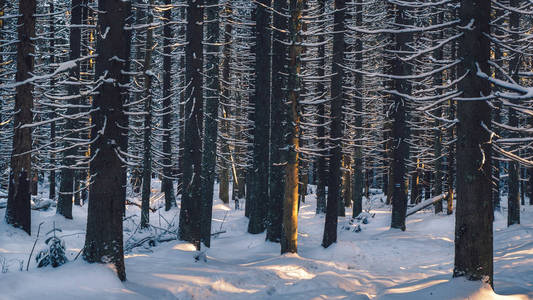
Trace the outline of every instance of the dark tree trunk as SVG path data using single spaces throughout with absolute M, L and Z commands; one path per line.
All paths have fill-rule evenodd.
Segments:
M 501 212 L 500 197 L 501 193 L 500 189 L 501 185 L 501 181 L 500 176 L 502 168 L 502 162 L 498 159 L 500 159 L 498 153 L 494 153 L 493 158 L 493 180 L 492 195 L 494 214 L 497 210 Z M 501 9 L 496 9 L 495 15 L 494 26 L 492 26 L 495 35 L 501 36 L 505 34 L 501 29 L 505 20 L 503 16 L 505 11 Z M 500 101 L 494 102 L 495 108 L 492 112 L 492 116 L 495 122 L 502 124 L 502 105 Z M 502 48 L 500 45 L 494 45 L 494 61 L 498 62 L 502 59 L 503 55 Z M 494 73 L 496 78 L 503 79 L 500 70 L 496 70 L 494 67 Z M 497 135 L 501 134 L 498 125 L 493 130 Z M 495 86 L 494 89 L 498 89 Z
M 450 142 L 454 140 L 455 136 L 455 130 L 456 126 L 450 126 L 447 133 L 448 137 L 448 141 L 447 172 L 447 178 L 446 182 L 447 188 L 447 215 L 453 214 L 454 187 L 455 181 L 455 147 L 456 143 Z M 454 100 L 450 98 L 448 108 L 448 116 L 449 120 L 456 120 L 456 105 Z M 452 61 L 456 60 L 457 56 L 457 42 L 456 40 L 452 42 L 450 51 Z M 452 82 L 456 81 L 458 68 L 455 65 L 450 71 L 449 76 L 449 80 Z M 450 19 L 457 19 L 457 15 L 456 10 L 452 10 L 450 14 Z
M 520 174 L 519 176 L 520 168 L 518 162 L 514 161 L 509 161 L 508 194 L 508 212 L 507 225 L 510 226 L 516 224 L 520 224 Z M 518 73 L 520 68 L 520 54 L 515 52 L 510 54 L 512 55 L 509 65 L 509 74 L 514 81 L 518 83 L 519 79 Z M 513 32 L 519 32 L 520 15 L 517 11 L 510 11 L 509 24 L 509 30 Z M 509 126 L 514 127 L 518 127 L 519 123 L 518 116 L 514 107 L 509 107 L 508 112 Z M 519 0 L 510 0 L 510 7 L 519 8 Z M 518 41 L 519 37 L 517 33 L 511 33 L 511 41 L 515 43 Z M 511 131 L 509 138 L 518 138 L 519 136 L 513 131 Z M 518 147 L 514 144 L 510 149 L 511 152 L 516 152 Z M 518 45 L 515 44 L 513 48 L 517 49 Z
M 283 30 L 288 29 L 288 21 L 286 17 L 275 12 L 273 15 L 273 27 L 281 30 L 273 30 L 273 42 L 272 79 L 271 120 L 271 125 L 272 130 L 270 140 L 270 164 L 269 187 L 270 198 L 268 210 L 267 232 L 266 239 L 273 242 L 280 242 L 282 231 L 282 226 L 283 208 L 285 188 L 285 182 L 287 154 L 285 148 L 287 141 L 285 137 L 284 124 L 286 120 L 288 107 L 285 106 L 286 96 L 284 78 L 283 74 L 287 74 L 287 53 L 288 49 L 283 42 L 287 40 L 287 36 Z M 287 0 L 276 0 L 274 3 L 274 10 L 278 12 L 282 12 L 287 10 Z
M 364 179 L 363 172 L 363 150 L 362 146 L 363 130 L 362 131 L 363 123 L 363 87 L 362 89 L 363 79 L 361 73 L 356 73 L 354 78 L 356 87 L 357 89 L 354 96 L 355 98 L 355 108 L 356 112 L 355 121 L 356 132 L 355 141 L 354 165 L 353 186 L 352 196 L 353 204 L 353 212 L 352 217 L 357 217 L 362 211 L 363 183 Z M 363 70 L 363 41 L 361 36 L 358 36 L 355 42 L 355 70 Z M 363 25 L 363 4 L 358 2 L 355 6 L 355 25 L 359 27 Z M 369 166 L 367 162 L 367 169 Z
M 327 174 L 327 170 L 326 157 L 327 153 L 326 148 L 326 139 L 325 116 L 326 112 L 324 102 L 317 105 L 317 122 L 320 126 L 317 129 L 317 144 L 319 152 L 319 155 L 317 159 L 317 192 L 316 190 L 317 201 L 316 214 L 326 213 L 326 196 Z M 317 93 L 323 97 L 325 97 L 326 88 L 323 82 L 325 74 L 326 63 L 325 52 L 324 35 L 318 35 L 318 58 L 319 60 L 317 70 L 317 74 L 320 79 L 317 85 Z M 320 16 L 325 14 L 325 1 L 318 1 L 318 8 Z M 324 20 L 322 26 L 325 28 Z
M 405 231 L 405 223 L 407 204 L 406 169 L 406 162 L 409 157 L 409 147 L 407 140 L 409 137 L 409 129 L 407 126 L 407 117 L 406 99 L 398 95 L 393 95 L 394 103 L 389 114 L 393 117 L 392 134 L 392 163 L 393 183 L 391 228 L 397 228 Z M 396 51 L 400 52 L 405 51 L 409 51 L 409 44 L 412 40 L 412 33 L 406 32 L 399 32 L 395 34 L 396 46 Z M 393 70 L 394 74 L 400 76 L 412 74 L 410 64 L 402 61 L 397 54 L 394 61 Z M 408 8 L 398 4 L 397 7 L 395 23 L 408 25 L 412 22 L 409 19 Z M 394 82 L 396 90 L 401 94 L 411 95 L 411 84 L 409 80 L 401 79 L 395 79 Z
M 270 106 L 271 38 L 270 30 L 271 22 L 271 18 L 268 7 L 270 7 L 271 0 L 258 0 L 254 10 L 255 16 L 255 52 L 256 56 L 255 69 L 255 78 L 254 109 L 253 152 L 251 172 L 249 176 L 250 180 L 250 211 L 248 228 L 248 232 L 254 234 L 260 233 L 265 230 L 269 200 L 268 193 L 269 145 L 270 123 Z
M 179 239 L 191 242 L 199 251 L 201 234 L 200 229 L 200 218 L 201 212 L 200 208 L 201 194 L 201 164 L 202 158 L 201 151 L 202 147 L 203 97 L 203 49 L 202 45 L 203 37 L 204 0 L 188 0 L 187 15 L 186 36 L 187 44 L 185 50 L 185 63 L 186 83 L 190 85 L 186 92 L 186 102 L 184 110 L 185 123 L 183 145 L 183 189 L 179 222 Z
M 220 135 L 222 139 L 220 142 L 222 150 L 221 154 L 224 158 L 220 160 L 219 182 L 220 180 L 219 193 L 219 197 L 224 204 L 229 204 L 229 185 L 230 171 L 228 162 L 228 158 L 234 165 L 233 156 L 230 152 L 229 145 L 229 138 L 230 130 L 228 118 L 229 118 L 230 107 L 223 104 L 231 102 L 230 83 L 231 67 L 230 69 L 231 57 L 232 29 L 232 7 L 230 2 L 227 2 L 224 10 L 224 14 L 226 18 L 224 26 L 224 42 L 222 68 L 222 82 L 223 89 L 221 103 L 222 114 L 222 119 L 220 122 Z M 233 188 L 232 197 L 235 202 L 235 209 L 239 209 L 239 200 L 241 192 L 241 181 L 235 170 L 233 181 Z M 236 153 L 238 147 L 234 147 Z
M 141 206 L 141 217 L 140 228 L 147 228 L 149 225 L 150 201 L 151 192 L 152 166 L 152 144 L 151 140 L 152 126 L 152 73 L 151 68 L 152 64 L 153 30 L 150 26 L 146 30 L 146 34 L 143 69 L 144 82 L 144 90 L 143 94 L 144 102 L 144 117 L 143 140 L 143 164 Z M 146 24 L 150 24 L 153 23 L 153 14 L 152 10 L 153 0 L 150 0 L 146 9 Z M 137 8 L 141 10 L 145 8 Z
M 126 279 L 123 250 L 123 230 L 122 217 L 124 209 L 125 195 L 122 188 L 118 188 L 125 182 L 126 168 L 117 154 L 126 126 L 123 107 L 126 91 L 120 86 L 124 86 L 130 81 L 124 71 L 129 60 L 130 36 L 125 29 L 131 10 L 131 3 L 118 0 L 99 0 L 98 5 L 98 15 L 96 52 L 98 56 L 96 60 L 95 78 L 106 75 L 109 80 L 103 81 L 93 100 L 92 106 L 96 111 L 91 114 L 92 125 L 91 136 L 96 139 L 91 146 L 91 160 L 90 171 L 93 175 L 89 203 L 85 246 L 83 256 L 86 261 L 91 262 L 107 263 L 111 262 L 115 264 L 118 276 L 122 282 Z
M 185 124 L 185 105 L 186 93 L 181 91 L 180 96 L 179 105 L 178 128 L 178 151 L 177 186 L 177 195 L 183 195 L 183 189 L 184 185 L 183 178 L 184 148 Z M 187 10 L 185 5 L 180 8 L 180 19 L 183 21 L 186 17 Z M 186 56 L 182 54 L 179 61 L 179 67 L 185 70 Z M 187 85 L 186 79 L 186 75 L 180 75 L 180 87 L 185 88 Z M 182 37 L 186 34 L 186 26 L 180 25 L 179 36 Z M 184 4 L 188 0 L 180 0 Z
M 343 155 L 341 163 L 341 194 L 342 202 L 340 203 L 341 207 L 339 207 L 339 216 L 346 216 L 346 208 L 351 206 L 351 198 L 352 200 L 351 191 L 351 158 L 347 155 Z
M 334 25 L 332 71 L 333 75 L 331 81 L 331 127 L 330 131 L 331 141 L 331 153 L 329 163 L 328 191 L 326 213 L 325 227 L 322 246 L 326 248 L 337 241 L 337 218 L 341 201 L 341 190 L 340 192 L 341 180 L 342 140 L 343 134 L 343 107 L 344 97 L 343 92 L 344 72 L 343 68 L 344 60 L 344 50 L 345 46 L 344 41 L 345 0 L 335 0 Z
M 49 24 L 50 35 L 49 46 L 50 59 L 49 61 L 51 65 L 55 64 L 55 20 L 53 16 L 54 12 L 54 1 L 52 0 L 49 3 L 49 12 L 52 16 L 50 17 Z M 55 162 L 56 156 L 54 151 L 50 151 L 50 163 L 52 167 L 49 176 L 49 199 L 55 200 L 56 194 L 56 172 L 55 168 L 56 164 Z M 55 121 L 50 123 L 50 142 L 54 142 L 56 138 L 56 125 Z M 50 80 L 50 89 L 55 90 L 56 80 L 53 76 Z M 55 117 L 55 111 L 53 110 L 49 113 L 49 118 L 53 120 Z M 3 7 L 3 3 L 0 3 L 0 6 Z M 0 118 L 0 124 L 2 121 Z
M 300 127 L 300 106 L 299 102 L 301 81 L 300 83 L 301 54 L 302 50 L 300 32 L 302 28 L 301 20 L 303 7 L 303 0 L 290 0 L 289 5 L 290 18 L 288 29 L 290 46 L 288 47 L 289 59 L 288 67 L 287 94 L 289 109 L 287 124 L 287 143 L 288 149 L 287 153 L 286 176 L 283 207 L 283 230 L 281 240 L 281 253 L 297 253 L 298 204 L 298 185 L 299 177 L 298 175 Z
M 63 215 L 66 219 L 72 219 L 72 214 L 73 196 L 75 191 L 74 184 L 76 173 L 72 167 L 75 162 L 74 159 L 77 153 L 77 147 L 68 147 L 64 154 L 61 172 L 60 189 L 57 206 L 57 214 Z M 80 57 L 81 37 L 81 31 L 79 26 L 71 26 L 69 39 L 70 49 L 69 60 L 77 59 Z M 71 100 L 65 114 L 72 116 L 79 110 L 76 107 L 80 101 L 76 96 L 80 94 L 80 86 L 75 83 L 68 86 L 68 94 L 76 98 Z M 81 0 L 72 0 L 71 5 L 71 24 L 81 24 Z M 78 135 L 73 133 L 77 126 L 76 120 L 70 118 L 66 120 L 65 130 L 69 136 L 65 141 L 75 140 Z M 79 79 L 80 69 L 79 64 L 69 70 L 69 76 L 74 81 Z
M 220 123 L 221 151 L 220 156 L 223 158 L 219 160 L 219 197 L 222 202 L 229 205 L 229 191 L 230 165 L 228 161 L 232 160 L 232 154 L 229 147 L 230 139 L 229 140 L 230 132 L 229 120 L 230 114 L 230 106 L 226 104 L 231 102 L 230 95 L 230 72 L 231 56 L 232 12 L 231 2 L 227 2 L 224 9 L 224 15 L 226 18 L 224 26 L 224 41 L 222 67 L 222 83 L 221 87 L 223 87 L 222 96 L 220 101 L 222 113 L 221 111 L 222 119 L 218 122 Z M 233 181 L 233 190 L 232 197 L 235 201 L 235 209 L 237 209 L 239 205 L 238 201 L 238 189 L 239 179 L 236 175 Z
M 171 91 L 172 71 L 172 41 L 173 37 L 172 24 L 172 9 L 169 8 L 172 6 L 172 0 L 165 0 L 165 4 L 167 7 L 163 15 L 165 24 L 163 30 L 163 113 L 162 123 L 163 135 L 163 154 L 164 152 L 163 166 L 162 191 L 165 195 L 165 210 L 167 211 L 176 206 L 176 202 L 174 192 L 174 187 L 172 177 L 172 143 L 171 139 L 172 133 L 171 119 L 174 112 L 172 108 L 172 95 Z
M 1 158 L 3 159 L 0 159 L 0 170 L 4 170 L 7 169 L 7 162 L 5 158 Z M 5 0 L 0 0 L 0 12 L 3 16 L 5 13 Z M 2 129 L 8 124 L 4 124 L 4 118 L 5 118 L 3 113 L 0 113 L 0 129 Z M 0 189 L 4 189 L 5 181 L 3 177 L 0 177 Z M 4 149 L 6 148 L 3 140 L 1 138 L 0 140 L 0 149 Z M 4 112 L 4 105 L 3 101 L 0 101 L 0 112 Z M 4 64 L 4 59 L 3 54 L 0 54 L 0 64 Z M 3 30 L 0 30 L 0 39 L 4 39 L 5 34 L 4 34 Z M 4 25 L 5 20 L 2 20 L 0 24 L 0 29 L 2 29 Z M 4 47 L 1 47 L 1 48 L 3 52 Z
M 17 24 L 18 30 L 17 58 L 16 87 L 14 114 L 14 133 L 11 158 L 7 206 L 5 215 L 6 223 L 19 227 L 31 235 L 31 209 L 30 211 L 31 191 L 30 184 L 32 171 L 31 167 L 32 131 L 31 127 L 20 128 L 22 126 L 32 123 L 33 118 L 32 114 L 33 102 L 33 87 L 32 83 L 26 83 L 22 84 L 22 82 L 32 77 L 34 66 L 34 45 L 32 39 L 35 38 L 35 24 L 36 0 L 26 0 L 19 3 L 19 15 Z
M 447 215 L 453 214 L 453 209 L 455 174 L 455 143 L 449 143 L 448 147 L 447 166 Z M 449 119 L 453 121 L 456 117 L 455 107 L 455 103 L 453 100 L 449 100 Z M 452 142 L 455 137 L 455 126 L 451 126 L 448 130 L 448 140 Z M 452 77 L 452 82 L 454 79 Z
M 435 159 L 433 193 L 436 196 L 443 193 L 443 178 L 442 141 L 442 133 L 440 120 L 436 119 L 434 125 L 435 128 L 434 133 L 434 155 Z M 436 72 L 433 77 L 433 82 L 434 86 L 442 86 L 443 80 L 443 72 Z M 443 60 L 443 48 L 440 47 L 434 51 L 433 55 L 436 60 Z M 434 16 L 434 24 L 438 24 L 444 22 L 444 13 L 442 12 Z M 443 201 L 438 201 L 434 206 L 435 214 L 439 213 L 443 211 Z M 435 115 L 440 118 L 442 117 L 442 108 L 440 105 L 435 111 Z M 440 33 L 435 37 L 442 41 L 444 37 L 444 31 L 440 31 Z M 442 95 L 442 91 L 440 88 L 437 93 Z
M 202 154 L 202 170 L 201 213 L 201 241 L 208 247 L 210 247 L 212 211 L 213 201 L 213 189 L 215 178 L 216 155 L 218 128 L 218 116 L 219 96 L 220 92 L 218 76 L 219 76 L 219 49 L 218 45 L 219 33 L 219 0 L 206 0 L 206 18 L 208 22 L 207 29 L 207 40 L 206 53 L 208 56 L 206 68 L 207 76 L 206 75 L 207 87 L 206 92 L 204 144 Z
M 383 112 L 386 118 L 383 125 L 384 165 L 385 170 L 384 179 L 384 185 L 383 189 L 386 196 L 386 204 L 391 205 L 392 201 L 394 184 L 392 163 L 393 157 L 393 153 L 392 149 L 393 145 L 392 132 L 392 118 L 390 109 L 394 101 L 392 95 L 384 95 L 383 108 L 382 106 Z M 395 63 L 394 55 L 385 56 L 385 70 L 387 74 L 392 74 Z M 395 4 L 391 2 L 386 2 L 386 19 L 391 21 L 392 23 L 395 16 Z M 392 34 L 387 37 L 388 44 L 384 50 L 391 52 L 391 53 L 395 50 L 394 35 Z M 389 89 L 394 89 L 394 80 L 390 79 L 385 82 L 385 86 Z
M 145 44 L 142 43 L 143 39 L 142 36 L 143 30 L 138 28 L 135 32 L 135 63 L 135 72 L 136 70 L 135 80 L 139 89 L 142 88 L 141 83 L 143 79 L 140 74 L 143 74 L 144 69 L 143 64 L 145 56 Z M 132 191 L 136 194 L 142 193 L 143 181 L 143 173 L 141 165 L 137 165 L 132 168 L 130 181 L 132 186 Z M 146 23 L 146 17 L 145 0 L 134 0 L 135 6 L 135 24 L 141 25 Z M 133 101 L 137 103 L 142 101 L 143 94 L 139 92 L 135 92 L 133 95 L 134 99 Z M 138 143 L 140 142 L 135 139 L 134 141 Z M 143 158 L 143 164 L 144 162 L 144 156 Z
M 489 144 L 490 135 L 482 126 L 491 126 L 491 110 L 487 101 L 458 101 L 457 112 L 458 116 L 457 151 L 457 203 L 455 233 L 455 252 L 454 277 L 465 276 L 470 280 L 487 280 L 493 285 L 493 240 L 492 217 L 493 213 L 491 196 L 491 148 Z M 461 97 L 468 98 L 477 98 L 491 94 L 489 82 L 476 76 L 478 66 L 485 73 L 489 73 L 489 28 L 491 5 L 490 0 L 462 0 L 459 12 L 461 24 L 464 28 L 459 49 L 462 62 L 459 66 L 459 74 L 467 73 L 464 79 L 459 83 L 459 89 L 462 93 Z

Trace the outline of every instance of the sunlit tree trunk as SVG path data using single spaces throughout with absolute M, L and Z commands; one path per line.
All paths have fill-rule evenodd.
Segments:
M 289 35 L 290 45 L 288 48 L 289 56 L 288 71 L 289 75 L 287 84 L 289 112 L 288 114 L 287 143 L 288 147 L 286 171 L 286 177 L 283 210 L 283 232 L 281 242 L 281 253 L 297 253 L 297 247 L 298 209 L 298 177 L 300 125 L 300 114 L 299 93 L 301 84 L 300 80 L 301 56 L 302 51 L 300 30 L 302 25 L 301 21 L 303 6 L 303 0 L 290 0 L 289 5 L 290 16 L 289 25 Z

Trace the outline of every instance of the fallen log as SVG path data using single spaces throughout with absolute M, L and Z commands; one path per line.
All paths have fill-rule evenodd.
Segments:
M 434 197 L 421 202 L 413 207 L 408 209 L 406 214 L 406 218 L 407 217 L 431 205 L 440 202 L 438 201 L 443 201 L 447 196 L 447 192 L 442 194 Z

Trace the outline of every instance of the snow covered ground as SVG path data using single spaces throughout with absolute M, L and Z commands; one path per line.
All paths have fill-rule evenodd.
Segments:
M 247 223 L 243 210 L 235 210 L 216 201 L 213 214 L 213 231 L 226 231 L 213 239 L 211 249 L 207 250 L 207 260 L 196 261 L 193 257 L 197 254 L 192 244 L 176 241 L 165 242 L 151 248 L 139 247 L 126 254 L 127 281 L 123 283 L 118 280 L 109 266 L 86 263 L 80 258 L 57 269 L 50 268 L 37 269 L 33 257 L 29 265 L 29 272 L 25 272 L 28 257 L 36 237 L 38 226 L 42 222 L 41 232 L 36 251 L 44 245 L 44 236 L 54 225 L 63 230 L 60 234 L 66 243 L 68 256 L 72 261 L 83 246 L 87 207 L 74 207 L 74 220 L 67 220 L 55 214 L 55 209 L 32 212 L 32 238 L 3 222 L 5 209 L 0 209 L 0 263 L 6 273 L 0 273 L 0 299 L 292 299 L 533 299 L 533 207 L 527 206 L 522 207 L 522 224 L 507 229 L 505 212 L 496 216 L 494 242 L 495 293 L 482 284 L 451 278 L 453 265 L 454 215 L 434 215 L 430 209 L 408 217 L 407 231 L 389 230 L 390 207 L 383 205 L 377 196 L 370 206 L 375 215 L 358 233 L 343 229 L 350 217 L 349 210 L 346 219 L 339 218 L 339 242 L 324 250 L 321 245 L 325 216 L 315 214 L 315 195 L 309 195 L 301 208 L 299 220 L 299 255 L 279 255 L 279 244 L 265 242 L 265 234 L 251 235 L 246 233 Z M 180 210 L 174 210 L 151 214 L 151 223 L 165 229 L 167 223 L 176 222 Z M 134 221 L 139 215 L 139 208 L 129 205 L 127 215 L 134 216 L 125 222 L 125 240 L 134 232 Z M 135 238 L 143 233 L 136 232 Z

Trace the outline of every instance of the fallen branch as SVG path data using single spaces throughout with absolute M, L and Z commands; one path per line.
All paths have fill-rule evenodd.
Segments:
M 411 208 L 407 210 L 406 217 L 407 217 L 433 204 L 435 204 L 441 201 L 447 197 L 447 192 L 442 194 L 434 197 L 427 200 L 423 201 Z
M 215 237 L 216 237 L 221 234 L 224 233 L 226 233 L 226 230 L 222 230 L 224 231 L 220 231 L 210 234 Z

